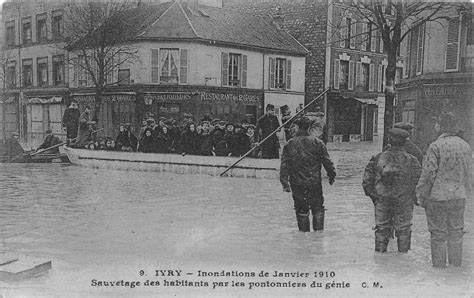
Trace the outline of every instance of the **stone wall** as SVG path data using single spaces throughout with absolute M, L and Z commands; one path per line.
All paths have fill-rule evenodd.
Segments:
M 279 7 L 280 13 L 283 18 L 282 28 L 288 32 L 303 45 L 309 50 L 306 60 L 305 82 L 306 94 L 305 102 L 307 103 L 324 90 L 325 82 L 325 68 L 326 50 L 327 28 L 327 15 L 328 9 L 327 2 L 323 1 L 297 0 L 274 0 L 270 1 L 264 0 L 223 0 L 223 7 L 242 11 L 259 15 L 274 15 Z

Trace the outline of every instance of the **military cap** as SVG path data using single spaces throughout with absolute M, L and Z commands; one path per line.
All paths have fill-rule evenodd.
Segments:
M 284 105 L 280 107 L 280 110 L 285 111 L 289 109 L 288 105 Z
M 405 122 L 398 122 L 394 124 L 394 128 L 399 128 L 407 131 L 411 131 L 414 127 L 411 123 Z
M 405 130 L 400 128 L 393 128 L 389 130 L 389 136 L 394 139 L 406 139 L 409 137 L 409 133 Z
M 274 110 L 274 108 L 275 108 L 273 104 L 267 104 L 266 109 L 267 110 Z

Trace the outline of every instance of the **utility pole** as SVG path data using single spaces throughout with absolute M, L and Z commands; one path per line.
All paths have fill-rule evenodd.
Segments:
M 18 105 L 18 120 L 20 137 L 21 137 L 25 138 L 24 131 L 23 119 L 24 115 L 23 116 L 22 99 L 23 99 L 22 92 L 22 68 L 21 57 L 22 35 L 22 31 L 21 8 L 21 0 L 17 0 L 18 23 L 18 60 L 19 78 L 19 82 Z

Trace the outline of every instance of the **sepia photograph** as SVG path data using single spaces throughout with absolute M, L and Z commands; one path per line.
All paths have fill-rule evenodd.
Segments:
M 26 297 L 474 297 L 473 262 L 474 188 L 474 5 L 471 1 L 381 0 L 0 0 L 0 298 Z

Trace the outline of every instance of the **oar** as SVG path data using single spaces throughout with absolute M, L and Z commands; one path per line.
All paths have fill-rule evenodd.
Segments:
M 231 165 L 228 167 L 222 172 L 221 172 L 219 176 L 223 176 L 223 175 L 237 164 L 246 157 L 256 148 L 262 144 L 274 134 L 279 130 L 289 123 L 294 119 L 301 114 L 312 104 L 322 96 L 329 91 L 329 87 L 305 106 L 297 113 L 286 122 L 281 125 L 261 141 L 253 147 L 239 159 Z
M 66 144 L 65 142 L 62 142 L 55 145 L 38 151 L 29 155 L 30 157 L 44 152 L 55 148 L 60 146 Z M 97 130 L 91 131 L 91 133 L 95 133 L 99 131 L 104 130 L 104 128 L 102 128 Z M 72 140 L 78 139 L 76 138 L 78 137 L 71 139 Z

